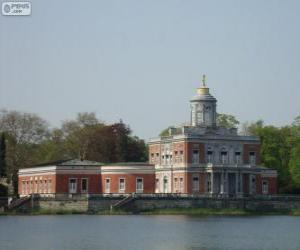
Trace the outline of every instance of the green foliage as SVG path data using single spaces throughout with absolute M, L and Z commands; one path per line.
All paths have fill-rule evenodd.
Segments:
M 135 136 L 132 136 L 130 128 L 121 121 L 110 125 L 107 125 L 97 119 L 94 113 L 79 113 L 74 120 L 64 121 L 61 128 L 57 128 L 50 130 L 47 122 L 38 116 L 33 114 L 2 110 L 0 113 L 0 130 L 1 134 L 0 141 L 0 176 L 6 175 L 5 170 L 7 170 L 8 182 L 13 183 L 15 193 L 17 193 L 17 187 L 18 183 L 17 174 L 18 169 L 42 163 L 53 161 L 73 158 L 77 158 L 105 162 L 147 161 L 148 154 L 146 145 L 144 141 Z M 3 138 L 5 132 L 5 140 Z
M 239 121 L 232 115 L 227 114 L 217 113 L 217 125 L 222 127 L 231 128 L 237 128 L 238 124 L 239 126 Z
M 261 143 L 261 152 L 262 164 L 267 167 L 278 170 L 278 184 L 280 193 L 300 193 L 300 128 L 299 117 L 297 117 L 291 126 L 280 127 L 280 128 L 273 126 L 264 126 L 262 119 L 252 123 L 245 123 L 243 126 L 243 132 L 247 135 L 252 135 L 260 137 Z
M 169 130 L 171 127 L 170 125 L 169 127 L 165 129 L 160 132 L 159 136 L 168 136 L 169 134 Z
M 7 177 L 7 173 L 6 158 L 6 144 L 5 133 L 1 133 L 0 140 L 0 177 Z

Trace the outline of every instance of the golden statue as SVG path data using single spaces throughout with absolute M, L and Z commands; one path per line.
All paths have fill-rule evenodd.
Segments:
M 206 85 L 206 76 L 207 75 L 203 74 L 202 81 L 204 88 Z

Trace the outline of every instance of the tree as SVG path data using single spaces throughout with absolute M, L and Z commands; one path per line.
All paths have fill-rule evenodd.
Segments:
M 239 126 L 239 121 L 232 115 L 227 114 L 217 113 L 217 125 L 220 126 L 228 128 L 237 128 L 238 124 Z
M 259 130 L 263 128 L 264 124 L 263 120 L 260 119 L 255 122 L 246 122 L 242 124 L 241 129 L 241 134 L 246 135 L 260 136 L 259 135 Z
M 17 184 L 18 186 L 17 175 L 18 169 L 22 167 L 28 167 L 33 165 L 37 163 L 36 155 L 35 153 L 39 145 L 42 141 L 46 139 L 49 133 L 48 127 L 48 123 L 37 115 L 28 113 L 23 113 L 15 111 L 0 110 L 0 131 L 5 132 L 6 138 L 6 161 L 8 181 L 12 181 L 14 188 L 14 192 L 17 193 Z
M 66 151 L 70 158 L 79 158 L 83 160 L 87 159 L 88 151 L 90 148 L 91 142 L 93 139 L 93 135 L 97 129 L 104 126 L 104 124 L 99 122 L 94 113 L 78 113 L 76 119 L 74 120 L 65 121 L 62 126 L 62 130 L 65 143 L 65 147 Z
M 7 169 L 6 162 L 6 144 L 5 133 L 1 133 L 0 144 L 0 177 L 7 177 L 7 172 L 6 167 Z

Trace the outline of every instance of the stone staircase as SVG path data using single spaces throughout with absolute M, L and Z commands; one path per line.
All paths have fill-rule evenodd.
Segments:
M 121 200 L 110 206 L 110 210 L 112 211 L 112 210 L 121 208 L 125 206 L 127 204 L 134 200 L 134 196 L 135 195 L 131 194 L 127 196 Z
M 15 200 L 14 200 L 5 208 L 9 211 L 11 211 L 16 209 L 25 203 L 31 200 L 31 196 L 27 196 L 25 197 L 19 198 Z

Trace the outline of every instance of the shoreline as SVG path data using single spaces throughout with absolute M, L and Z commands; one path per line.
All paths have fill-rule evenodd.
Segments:
M 0 212 L 0 216 L 10 216 L 17 215 L 15 216 L 26 215 L 30 215 L 34 216 L 43 215 L 113 215 L 173 215 L 177 215 L 196 216 L 200 217 L 215 216 L 233 216 L 231 217 L 240 216 L 258 216 L 281 215 L 296 216 L 300 216 L 300 209 L 296 209 L 281 211 L 277 210 L 271 211 L 253 211 L 241 209 L 234 209 L 226 208 L 222 209 L 202 208 L 169 208 L 164 209 L 157 209 L 141 211 L 116 210 L 110 211 L 111 210 L 106 210 L 95 212 L 90 212 L 74 210 L 50 209 L 40 209 L 27 212 L 14 211 L 10 212 Z

